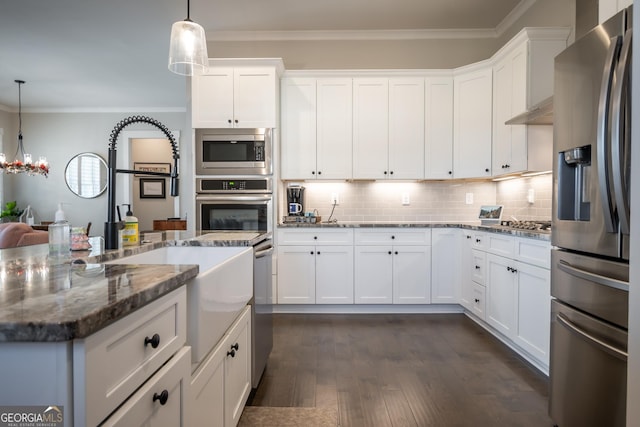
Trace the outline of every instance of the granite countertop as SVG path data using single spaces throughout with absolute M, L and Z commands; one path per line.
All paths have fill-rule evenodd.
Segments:
M 277 226 L 280 228 L 375 228 L 459 228 L 477 230 L 510 235 L 548 241 L 551 241 L 551 232 L 547 231 L 514 229 L 495 225 L 482 225 L 476 222 L 378 222 L 337 222 L 335 223 L 322 223 L 318 224 L 304 223 L 282 223 Z
M 102 237 L 94 237 L 90 239 L 92 250 L 73 252 L 65 259 L 53 259 L 48 257 L 48 244 L 0 250 L 0 342 L 25 341 L 54 342 L 86 337 L 158 298 L 180 287 L 198 274 L 198 265 L 149 265 L 103 264 L 105 262 L 167 246 L 252 246 L 272 237 L 271 233 L 225 232 L 194 235 L 183 231 L 174 239 L 115 250 L 104 250 Z

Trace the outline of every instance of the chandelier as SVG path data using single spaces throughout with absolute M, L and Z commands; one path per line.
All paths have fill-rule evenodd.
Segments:
M 18 173 L 26 173 L 30 175 L 42 175 L 47 177 L 49 170 L 49 165 L 47 159 L 43 156 L 39 157 L 38 161 L 34 162 L 31 154 L 25 153 L 23 142 L 23 137 L 21 129 L 22 122 L 21 113 L 21 85 L 26 82 L 22 80 L 14 80 L 18 84 L 19 100 L 19 109 L 18 114 L 19 120 L 18 141 L 18 145 L 14 159 L 12 162 L 8 162 L 4 153 L 0 153 L 0 170 L 5 173 L 17 174 Z M 20 155 L 21 159 L 17 156 Z

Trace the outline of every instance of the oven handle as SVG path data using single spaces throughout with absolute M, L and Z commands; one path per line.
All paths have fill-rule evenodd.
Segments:
M 589 281 L 598 284 L 606 286 L 628 292 L 629 290 L 629 283 L 624 281 L 594 273 L 574 267 L 565 261 L 560 260 L 557 264 L 557 267 L 561 270 L 575 277 Z
M 215 195 L 196 193 L 196 202 L 237 202 L 235 201 L 244 202 L 262 202 L 267 203 L 272 201 L 272 194 L 235 194 Z
M 629 354 L 625 351 L 617 348 L 593 336 L 581 329 L 567 318 L 564 314 L 558 313 L 556 317 L 559 323 L 571 331 L 581 336 L 588 341 L 599 346 L 602 350 L 619 359 L 626 362 Z
M 257 251 L 254 253 L 254 257 L 257 259 L 272 255 L 274 251 L 273 245 L 267 249 Z

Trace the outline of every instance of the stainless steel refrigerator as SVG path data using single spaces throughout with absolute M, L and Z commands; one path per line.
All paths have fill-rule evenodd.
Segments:
M 628 8 L 591 31 L 556 57 L 554 91 L 554 163 L 552 221 L 551 320 L 550 394 L 549 414 L 558 427 L 625 426 L 627 359 L 629 263 L 629 211 L 631 111 L 630 86 L 632 9 Z

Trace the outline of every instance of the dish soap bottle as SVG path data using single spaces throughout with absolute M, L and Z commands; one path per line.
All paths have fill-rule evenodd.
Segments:
M 58 203 L 58 209 L 55 214 L 55 222 L 49 225 L 48 229 L 49 237 L 49 255 L 53 257 L 65 257 L 69 256 L 70 248 L 70 225 L 66 220 L 65 212 L 62 209 L 62 203 Z
M 122 206 L 129 206 L 124 219 L 125 225 L 123 232 L 123 246 L 133 246 L 138 245 L 139 241 L 139 231 L 138 218 L 133 215 L 130 204 L 125 204 Z

